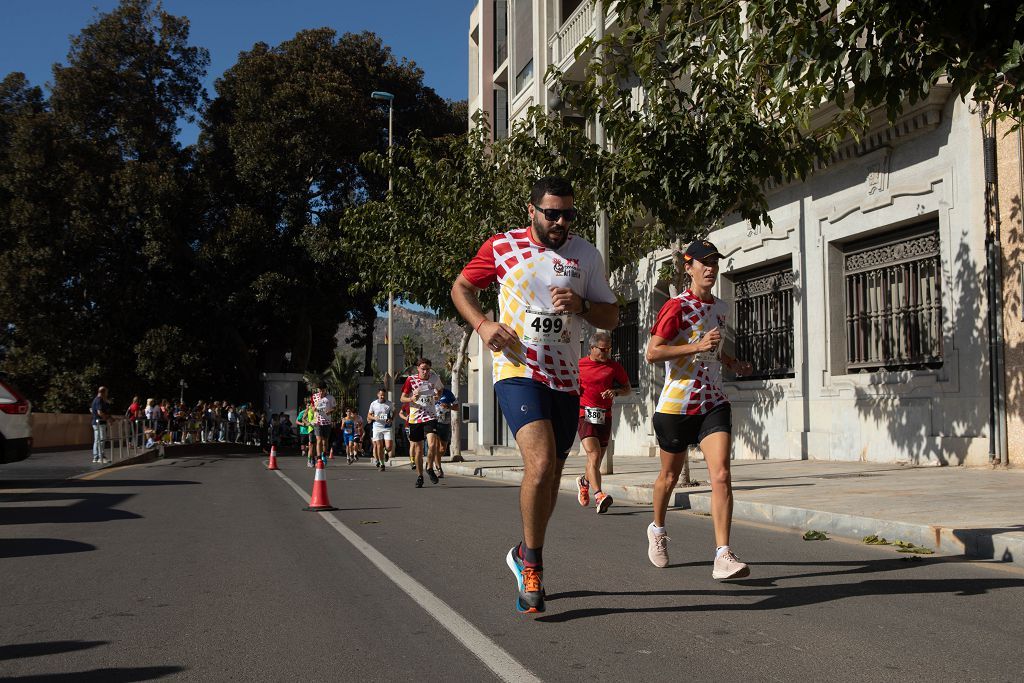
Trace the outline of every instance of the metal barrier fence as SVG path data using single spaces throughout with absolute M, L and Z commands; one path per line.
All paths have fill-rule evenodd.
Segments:
M 173 416 L 168 419 L 142 419 L 114 418 L 108 421 L 106 438 L 104 442 L 104 456 L 113 463 L 134 457 L 145 451 L 169 445 L 208 443 L 229 443 L 258 446 L 269 442 L 267 428 L 244 420 L 230 420 L 226 418 L 192 417 Z

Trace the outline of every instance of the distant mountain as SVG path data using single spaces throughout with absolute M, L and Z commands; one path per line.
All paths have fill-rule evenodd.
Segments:
M 436 315 L 423 311 L 414 311 L 396 304 L 393 308 L 394 312 L 394 356 L 397 369 L 401 370 L 403 366 L 402 340 L 406 336 L 411 336 L 417 349 L 422 348 L 422 354 L 431 360 L 436 365 L 442 364 L 448 353 L 453 352 L 461 338 L 462 330 L 460 325 L 452 321 L 439 321 Z M 336 334 L 337 348 L 344 353 L 357 354 L 361 360 L 364 352 L 362 348 L 357 348 L 345 342 L 346 338 L 353 334 L 354 328 L 350 323 L 343 323 Z M 376 319 L 374 336 L 376 345 L 386 344 L 387 320 L 386 314 Z M 386 356 L 378 354 L 378 364 L 383 372 L 386 368 Z

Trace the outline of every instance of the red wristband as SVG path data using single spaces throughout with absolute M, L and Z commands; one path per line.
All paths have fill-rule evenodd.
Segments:
M 487 321 L 486 317 L 480 321 L 474 329 L 474 333 L 478 333 L 479 328 L 483 323 Z

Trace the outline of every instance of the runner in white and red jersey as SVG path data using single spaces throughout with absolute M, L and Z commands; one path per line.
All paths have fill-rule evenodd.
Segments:
M 423 462 L 425 438 L 431 457 L 437 449 L 436 431 L 437 417 L 435 405 L 445 387 L 439 377 L 432 371 L 431 360 L 424 358 L 419 358 L 417 365 L 417 374 L 407 378 L 402 390 L 401 401 L 410 407 L 410 413 L 407 422 L 409 426 L 410 454 L 413 458 L 418 475 L 415 486 L 422 489 L 424 468 Z M 435 472 L 429 467 L 429 459 L 426 471 L 433 484 L 438 484 L 438 478 Z
M 523 540 L 509 551 L 505 559 L 517 580 L 516 609 L 522 612 L 543 612 L 542 551 L 547 524 L 554 508 L 564 461 L 573 442 L 579 406 L 578 387 L 580 316 L 596 328 L 612 329 L 618 324 L 618 305 L 607 281 L 603 260 L 593 245 L 568 231 L 576 216 L 572 186 L 566 179 L 552 177 L 540 179 L 532 188 L 528 210 L 531 222 L 528 227 L 501 233 L 489 239 L 457 278 L 452 289 L 452 299 L 460 314 L 476 330 L 485 346 L 492 352 L 495 393 L 506 422 L 514 434 L 524 461 L 524 476 L 520 491 L 520 506 L 523 524 Z M 500 320 L 488 321 L 480 307 L 478 291 L 496 282 L 499 286 Z
M 649 560 L 658 567 L 668 566 L 665 520 L 669 497 L 677 482 L 689 446 L 699 444 L 709 470 L 712 489 L 711 511 L 717 545 L 712 578 L 723 580 L 749 576 L 749 567 L 735 556 L 729 546 L 733 501 L 730 466 L 731 434 L 731 407 L 722 387 L 721 371 L 723 364 L 738 375 L 751 374 L 751 365 L 731 357 L 721 349 L 727 333 L 728 304 L 710 294 L 718 276 L 720 253 L 710 241 L 691 242 L 684 255 L 684 267 L 691 281 L 690 289 L 664 303 L 652 330 L 646 353 L 647 362 L 665 361 L 666 367 L 665 384 L 656 408 L 653 424 L 660 449 L 662 467 L 655 484 L 654 499 L 654 522 L 647 528 Z
M 600 330 L 590 337 L 590 353 L 579 361 L 579 369 L 581 390 L 580 409 L 577 431 L 583 448 L 587 455 L 586 472 L 577 477 L 578 502 L 585 507 L 589 504 L 591 488 L 593 492 L 596 511 L 600 514 L 605 513 L 612 504 L 612 497 L 602 491 L 601 463 L 610 440 L 612 419 L 611 412 L 614 396 L 631 394 L 630 382 L 627 373 L 621 364 L 611 358 L 612 343 L 610 334 Z

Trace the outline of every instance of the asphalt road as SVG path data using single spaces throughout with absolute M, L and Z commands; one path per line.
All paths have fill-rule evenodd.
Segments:
M 0 469 L 0 555 L 5 583 L 0 591 L 0 675 L 6 680 L 447 680 L 650 680 L 1009 681 L 1021 678 L 1024 574 L 992 565 L 939 558 L 912 560 L 889 549 L 839 541 L 805 542 L 796 533 L 740 523 L 734 527 L 733 547 L 752 568 L 751 578 L 724 584 L 711 579 L 711 520 L 691 513 L 670 513 L 671 567 L 656 569 L 645 558 L 649 508 L 615 506 L 603 517 L 562 495 L 544 548 L 548 612 L 530 617 L 513 610 L 514 583 L 503 556 L 518 538 L 517 486 L 449 475 L 437 486 L 413 489 L 414 474 L 404 467 L 381 473 L 366 464 L 334 464 L 326 471 L 331 502 L 341 509 L 331 513 L 304 512 L 313 474 L 298 457 L 280 457 L 281 474 L 266 471 L 258 456 L 220 455 L 169 458 L 148 464 L 110 469 L 62 482 L 47 474 L 21 478 Z

